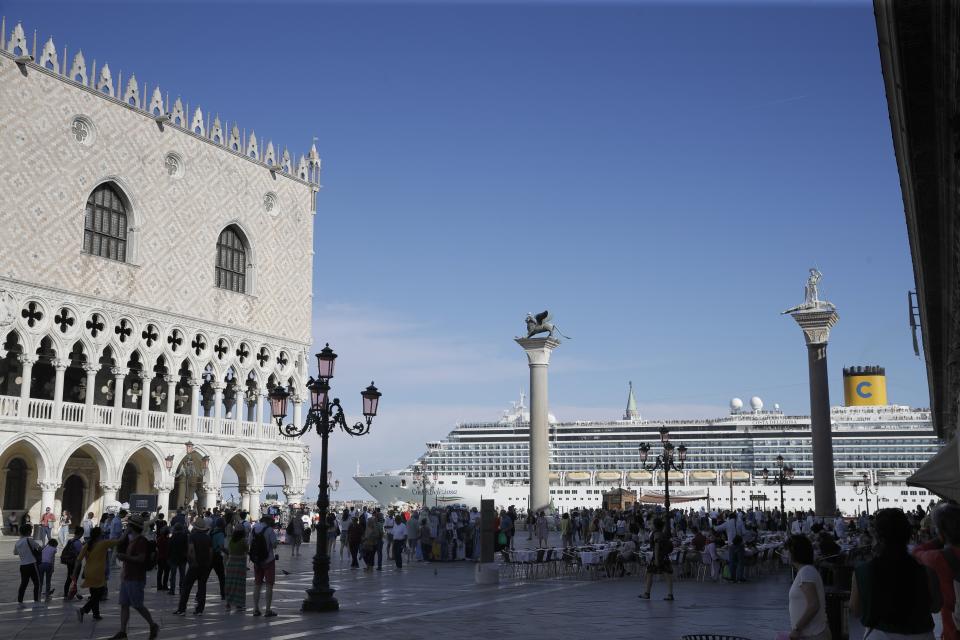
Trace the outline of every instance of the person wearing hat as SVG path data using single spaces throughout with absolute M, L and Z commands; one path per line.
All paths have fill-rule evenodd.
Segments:
M 119 602 L 121 608 L 120 619 L 121 628 L 110 640 L 126 640 L 131 606 L 139 613 L 149 625 L 149 639 L 154 640 L 159 632 L 159 625 L 155 623 L 144 603 L 144 595 L 147 567 L 150 549 L 147 539 L 143 536 L 144 520 L 140 514 L 131 514 L 127 519 L 127 543 L 125 549 L 116 553 L 117 559 L 122 562 Z
M 191 590 L 195 582 L 197 583 L 197 600 L 194 615 L 202 614 L 204 609 L 206 597 L 206 585 L 212 566 L 212 543 L 209 533 L 209 528 L 204 518 L 198 516 L 193 523 L 193 528 L 189 535 L 187 556 L 188 566 L 186 576 L 181 588 L 178 609 L 172 613 L 176 615 L 184 615 Z

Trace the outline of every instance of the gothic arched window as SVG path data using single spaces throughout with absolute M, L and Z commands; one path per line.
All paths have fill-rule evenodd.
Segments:
M 102 184 L 95 189 L 88 198 L 85 213 L 83 251 L 90 254 L 122 262 L 126 262 L 127 246 L 127 212 L 124 201 L 115 187 L 110 184 Z
M 234 225 L 224 229 L 219 236 L 217 243 L 216 278 L 216 287 L 240 293 L 246 293 L 247 257 L 248 247 L 245 239 L 241 232 Z

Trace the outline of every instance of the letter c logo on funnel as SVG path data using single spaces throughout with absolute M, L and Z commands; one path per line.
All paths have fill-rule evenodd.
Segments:
M 863 390 L 866 388 L 872 387 L 872 383 L 868 381 L 864 381 L 857 384 L 856 388 L 856 392 L 858 396 L 862 398 L 867 399 L 871 398 L 873 395 L 871 392 Z

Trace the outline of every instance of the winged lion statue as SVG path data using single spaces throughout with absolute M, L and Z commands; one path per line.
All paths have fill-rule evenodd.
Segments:
M 527 339 L 541 333 L 548 333 L 548 337 L 553 338 L 555 333 L 567 339 L 572 339 L 562 333 L 557 326 L 550 321 L 552 317 L 549 311 L 547 310 L 535 315 L 528 313 L 526 317 L 527 335 Z

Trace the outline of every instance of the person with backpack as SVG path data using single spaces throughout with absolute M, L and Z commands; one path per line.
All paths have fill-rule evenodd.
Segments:
M 213 554 L 211 538 L 208 534 L 208 526 L 206 520 L 201 517 L 196 517 L 193 523 L 193 528 L 189 536 L 187 559 L 188 566 L 185 579 L 180 590 L 179 606 L 173 613 L 177 615 L 184 615 L 191 591 L 196 582 L 197 587 L 196 604 L 193 612 L 195 616 L 202 614 L 205 606 L 206 596 L 206 586 L 212 566 L 212 558 Z
M 250 559 L 254 566 L 254 616 L 273 617 L 277 615 L 272 609 L 273 589 L 275 578 L 277 538 L 273 528 L 273 519 L 269 516 L 263 516 L 253 528 L 250 535 L 249 554 Z M 260 598 L 261 592 L 264 587 L 266 592 L 266 612 L 262 613 L 260 607 Z
M 132 514 L 127 519 L 126 533 L 121 536 L 126 539 L 125 548 L 115 554 L 117 559 L 122 563 L 121 568 L 119 600 L 120 608 L 120 629 L 110 640 L 126 640 L 131 607 L 142 616 L 149 626 L 149 640 L 154 640 L 158 635 L 159 627 L 144 604 L 144 595 L 147 571 L 151 569 L 156 560 L 156 556 L 143 534 L 144 518 L 138 514 Z
M 653 549 L 653 558 L 649 565 L 646 576 L 645 593 L 641 594 L 640 598 L 649 600 L 654 575 L 660 574 L 665 577 L 668 593 L 664 600 L 674 601 L 673 586 L 673 572 L 670 555 L 673 550 L 673 546 L 670 534 L 664 530 L 664 521 L 660 518 L 656 518 L 653 523 L 654 532 L 651 538 Z
M 225 524 L 224 520 L 218 516 L 213 518 L 214 524 L 211 532 L 212 556 L 212 563 L 211 567 L 212 571 L 217 577 L 221 600 L 226 600 L 225 585 L 225 578 L 224 555 L 226 551 Z
M 20 561 L 20 582 L 18 590 L 18 604 L 22 606 L 27 583 L 32 582 L 34 603 L 40 603 L 40 579 L 37 566 L 39 560 L 40 550 L 35 541 L 31 539 L 32 531 L 32 525 L 22 524 L 19 529 L 20 537 L 14 547 L 14 555 L 19 555 Z
M 249 547 L 246 540 L 244 527 L 236 527 L 231 536 L 227 548 L 228 555 L 225 567 L 226 610 L 233 608 L 238 611 L 245 611 L 246 578 Z
M 84 531 L 82 527 L 76 526 L 73 532 L 73 538 L 64 544 L 60 556 L 60 563 L 66 566 L 66 578 L 63 589 L 63 595 L 65 601 L 69 598 L 70 588 L 77 559 L 83 546 L 82 536 Z M 82 599 L 82 596 L 77 595 L 76 599 Z

